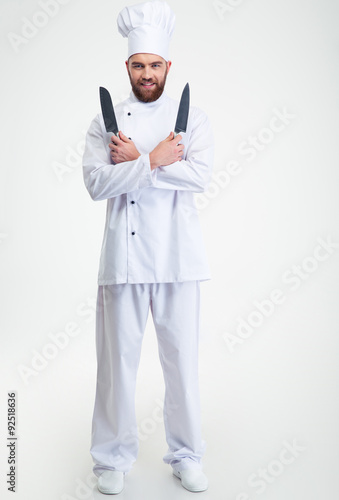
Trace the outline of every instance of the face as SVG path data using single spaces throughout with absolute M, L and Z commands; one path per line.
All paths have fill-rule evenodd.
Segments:
M 152 54 L 135 54 L 126 61 L 126 65 L 130 80 L 133 92 L 138 99 L 143 102 L 155 102 L 163 93 L 168 73 L 171 66 L 171 61 L 166 62 L 162 57 Z

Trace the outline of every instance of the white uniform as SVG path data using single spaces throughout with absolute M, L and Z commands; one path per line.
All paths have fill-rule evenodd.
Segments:
M 185 146 L 184 161 L 150 170 L 149 153 L 174 129 L 179 103 L 163 93 L 157 101 L 150 103 L 142 103 L 131 93 L 129 99 L 117 105 L 115 110 L 119 129 L 128 137 L 132 139 L 141 155 L 138 160 L 111 165 L 109 144 L 113 133 L 106 133 L 102 115 L 98 115 L 93 121 L 87 134 L 86 145 L 83 161 L 84 181 L 93 200 L 107 200 L 107 214 L 99 272 L 99 285 L 126 283 L 151 283 L 210 279 L 210 275 L 193 193 L 205 191 L 211 177 L 213 158 L 212 133 L 209 121 L 204 112 L 191 107 L 187 131 L 183 136 L 182 142 Z
M 115 165 L 111 163 L 109 144 L 112 134 L 106 132 L 102 115 L 97 115 L 87 133 L 83 167 L 85 185 L 94 201 L 107 199 L 106 222 L 99 269 L 96 334 L 98 371 L 96 396 L 93 417 L 91 454 L 95 463 L 94 471 L 98 476 L 105 468 L 128 472 L 137 456 L 138 444 L 134 407 L 135 387 L 142 338 L 149 310 L 151 310 L 157 335 L 166 388 L 164 410 L 164 418 L 168 448 L 164 461 L 179 470 L 189 467 L 199 468 L 205 445 L 201 439 L 198 381 L 198 354 L 200 281 L 210 279 L 198 216 L 194 201 L 194 192 L 204 192 L 211 178 L 213 158 L 213 136 L 207 115 L 197 108 L 190 109 L 187 133 L 182 135 L 185 152 L 183 160 L 151 171 L 149 153 L 174 129 L 179 103 L 171 99 L 164 93 L 157 101 L 150 103 L 139 102 L 132 92 L 129 98 L 115 107 L 119 129 L 134 142 L 141 155 L 137 160 Z

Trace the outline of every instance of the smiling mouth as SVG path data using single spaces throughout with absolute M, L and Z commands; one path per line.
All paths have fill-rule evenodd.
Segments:
M 141 87 L 142 86 L 146 88 L 153 88 L 154 85 L 155 87 L 155 83 L 141 83 Z

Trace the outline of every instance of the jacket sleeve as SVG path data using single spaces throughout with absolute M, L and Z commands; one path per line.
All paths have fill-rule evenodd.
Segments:
M 189 143 L 184 152 L 184 159 L 167 166 L 162 166 L 155 169 L 156 174 L 155 179 L 155 187 L 164 189 L 187 190 L 192 191 L 197 193 L 204 192 L 207 188 L 211 179 L 213 166 L 214 152 L 214 141 L 212 128 L 209 120 L 206 114 L 198 108 L 191 108 L 192 129 L 189 139 Z M 183 144 L 185 144 L 185 133 L 183 136 Z
M 85 151 L 83 157 L 83 176 L 86 188 L 93 200 L 97 201 L 112 198 L 122 194 L 154 185 L 155 176 L 152 173 L 148 154 L 141 155 L 137 160 L 121 163 L 116 165 L 111 162 L 110 151 L 108 147 L 107 134 L 103 133 L 99 114 L 93 120 L 88 130 L 86 137 Z

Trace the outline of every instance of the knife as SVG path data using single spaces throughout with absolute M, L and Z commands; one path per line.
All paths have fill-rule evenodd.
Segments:
M 189 83 L 187 83 L 182 93 L 181 99 L 178 111 L 177 119 L 175 127 L 175 137 L 181 132 L 186 132 L 189 112 L 190 102 L 190 92 Z
M 101 107 L 104 121 L 107 132 L 112 132 L 118 137 L 119 130 L 116 119 L 113 106 L 111 97 L 109 91 L 103 87 L 99 88 Z

